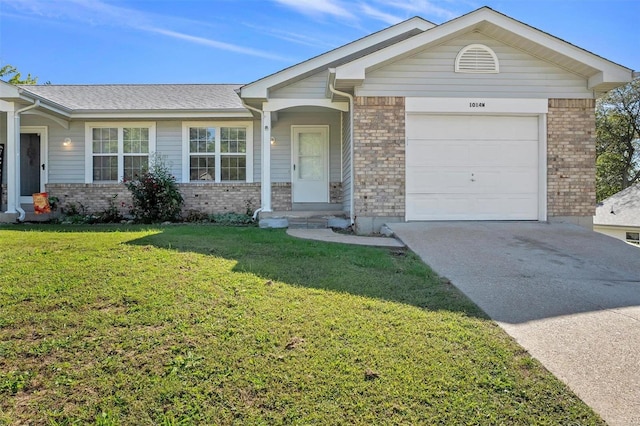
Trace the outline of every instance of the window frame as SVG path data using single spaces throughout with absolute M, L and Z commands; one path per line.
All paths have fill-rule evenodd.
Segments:
M 625 231 L 625 241 L 630 244 L 636 245 L 636 246 L 640 245 L 640 231 L 636 232 L 637 231 Z M 634 235 L 630 237 L 631 233 L 632 234 Z
M 151 162 L 151 157 L 156 151 L 156 122 L 125 122 L 120 121 L 116 122 L 85 122 L 85 183 L 103 183 L 105 184 L 122 182 L 124 175 L 124 156 L 130 156 L 142 157 L 147 156 Z M 93 146 L 93 130 L 99 128 L 117 128 L 117 139 L 118 147 L 116 155 L 117 156 L 118 180 L 93 180 L 93 161 L 94 157 Z M 124 153 L 124 128 L 147 128 L 149 132 L 149 146 L 148 153 Z M 103 156 L 111 156 L 112 154 Z
M 225 184 L 254 183 L 253 168 L 253 150 L 254 146 L 253 133 L 254 122 L 250 121 L 189 121 L 182 123 L 182 183 L 220 183 Z M 215 152 L 211 153 L 203 153 L 202 155 L 214 157 L 215 165 L 215 175 L 212 180 L 196 180 L 192 181 L 190 178 L 190 162 L 192 153 L 190 151 L 190 129 L 194 127 L 205 128 L 215 128 Z M 221 128 L 244 128 L 246 135 L 246 153 L 235 153 L 221 152 Z M 246 171 L 246 178 L 243 180 L 221 180 L 221 159 L 224 155 L 231 157 L 245 155 Z

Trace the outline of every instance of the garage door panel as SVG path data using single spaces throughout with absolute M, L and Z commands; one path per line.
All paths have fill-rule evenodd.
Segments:
M 411 122 L 411 126 L 407 128 L 407 138 L 412 139 L 473 140 L 518 140 L 524 137 L 538 140 L 538 125 L 536 117 L 501 116 L 476 116 L 438 115 L 414 113 L 409 113 L 407 122 Z
M 409 142 L 411 155 L 407 157 L 407 166 L 458 166 L 470 163 L 468 143 L 462 142 L 439 140 L 413 140 Z
M 462 193 L 453 195 L 449 194 L 422 194 L 412 198 L 411 202 L 407 204 L 407 214 L 408 220 L 537 220 L 536 212 L 537 204 L 530 196 L 515 196 L 508 194 L 487 196 L 476 194 L 466 194 Z
M 538 220 L 539 184 L 538 116 L 475 116 L 412 114 L 407 115 L 407 135 L 406 216 L 408 220 Z
M 431 168 L 420 167 L 414 171 L 414 179 L 407 180 L 406 185 L 407 194 L 428 193 L 445 193 L 468 192 L 469 173 L 465 170 L 448 169 L 436 171 Z

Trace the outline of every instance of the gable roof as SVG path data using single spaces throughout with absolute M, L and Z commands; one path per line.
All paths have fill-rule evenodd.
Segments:
M 625 189 L 609 197 L 598 204 L 594 218 L 594 225 L 603 225 L 627 227 L 640 227 L 640 183 Z
M 71 112 L 122 111 L 172 111 L 179 110 L 208 111 L 213 110 L 220 111 L 245 110 L 235 91 L 241 85 L 223 84 L 180 84 L 176 85 L 160 84 L 151 84 L 147 85 L 23 85 L 19 86 L 26 94 L 30 94 L 56 104 Z
M 409 19 L 315 57 L 287 68 L 241 87 L 239 94 L 243 98 L 248 99 L 253 98 L 264 99 L 268 97 L 269 90 L 300 80 L 313 74 L 366 55 L 398 42 L 414 36 L 436 26 L 436 25 L 420 17 L 414 17 Z
M 336 82 L 342 81 L 350 85 L 356 85 L 363 81 L 367 72 L 402 58 L 408 57 L 433 45 L 439 44 L 471 31 L 479 31 L 497 40 L 529 53 L 587 79 L 589 88 L 597 92 L 605 92 L 632 80 L 632 70 L 612 62 L 549 34 L 486 7 L 484 7 L 425 31 L 420 34 L 344 64 L 336 67 Z M 340 88 L 340 84 L 335 85 Z

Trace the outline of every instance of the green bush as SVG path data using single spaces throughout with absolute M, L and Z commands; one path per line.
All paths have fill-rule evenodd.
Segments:
M 168 167 L 160 156 L 153 156 L 150 169 L 139 175 L 135 175 L 133 179 L 123 181 L 128 190 L 132 193 L 133 205 L 130 212 L 136 222 L 148 223 L 179 220 L 184 200 L 179 191 L 175 177 L 170 172 Z

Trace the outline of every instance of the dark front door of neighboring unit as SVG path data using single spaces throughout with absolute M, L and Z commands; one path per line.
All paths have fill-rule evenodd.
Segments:
M 21 134 L 20 143 L 20 196 L 31 198 L 32 194 L 41 192 L 41 168 L 43 165 L 41 161 L 41 139 L 39 134 Z

